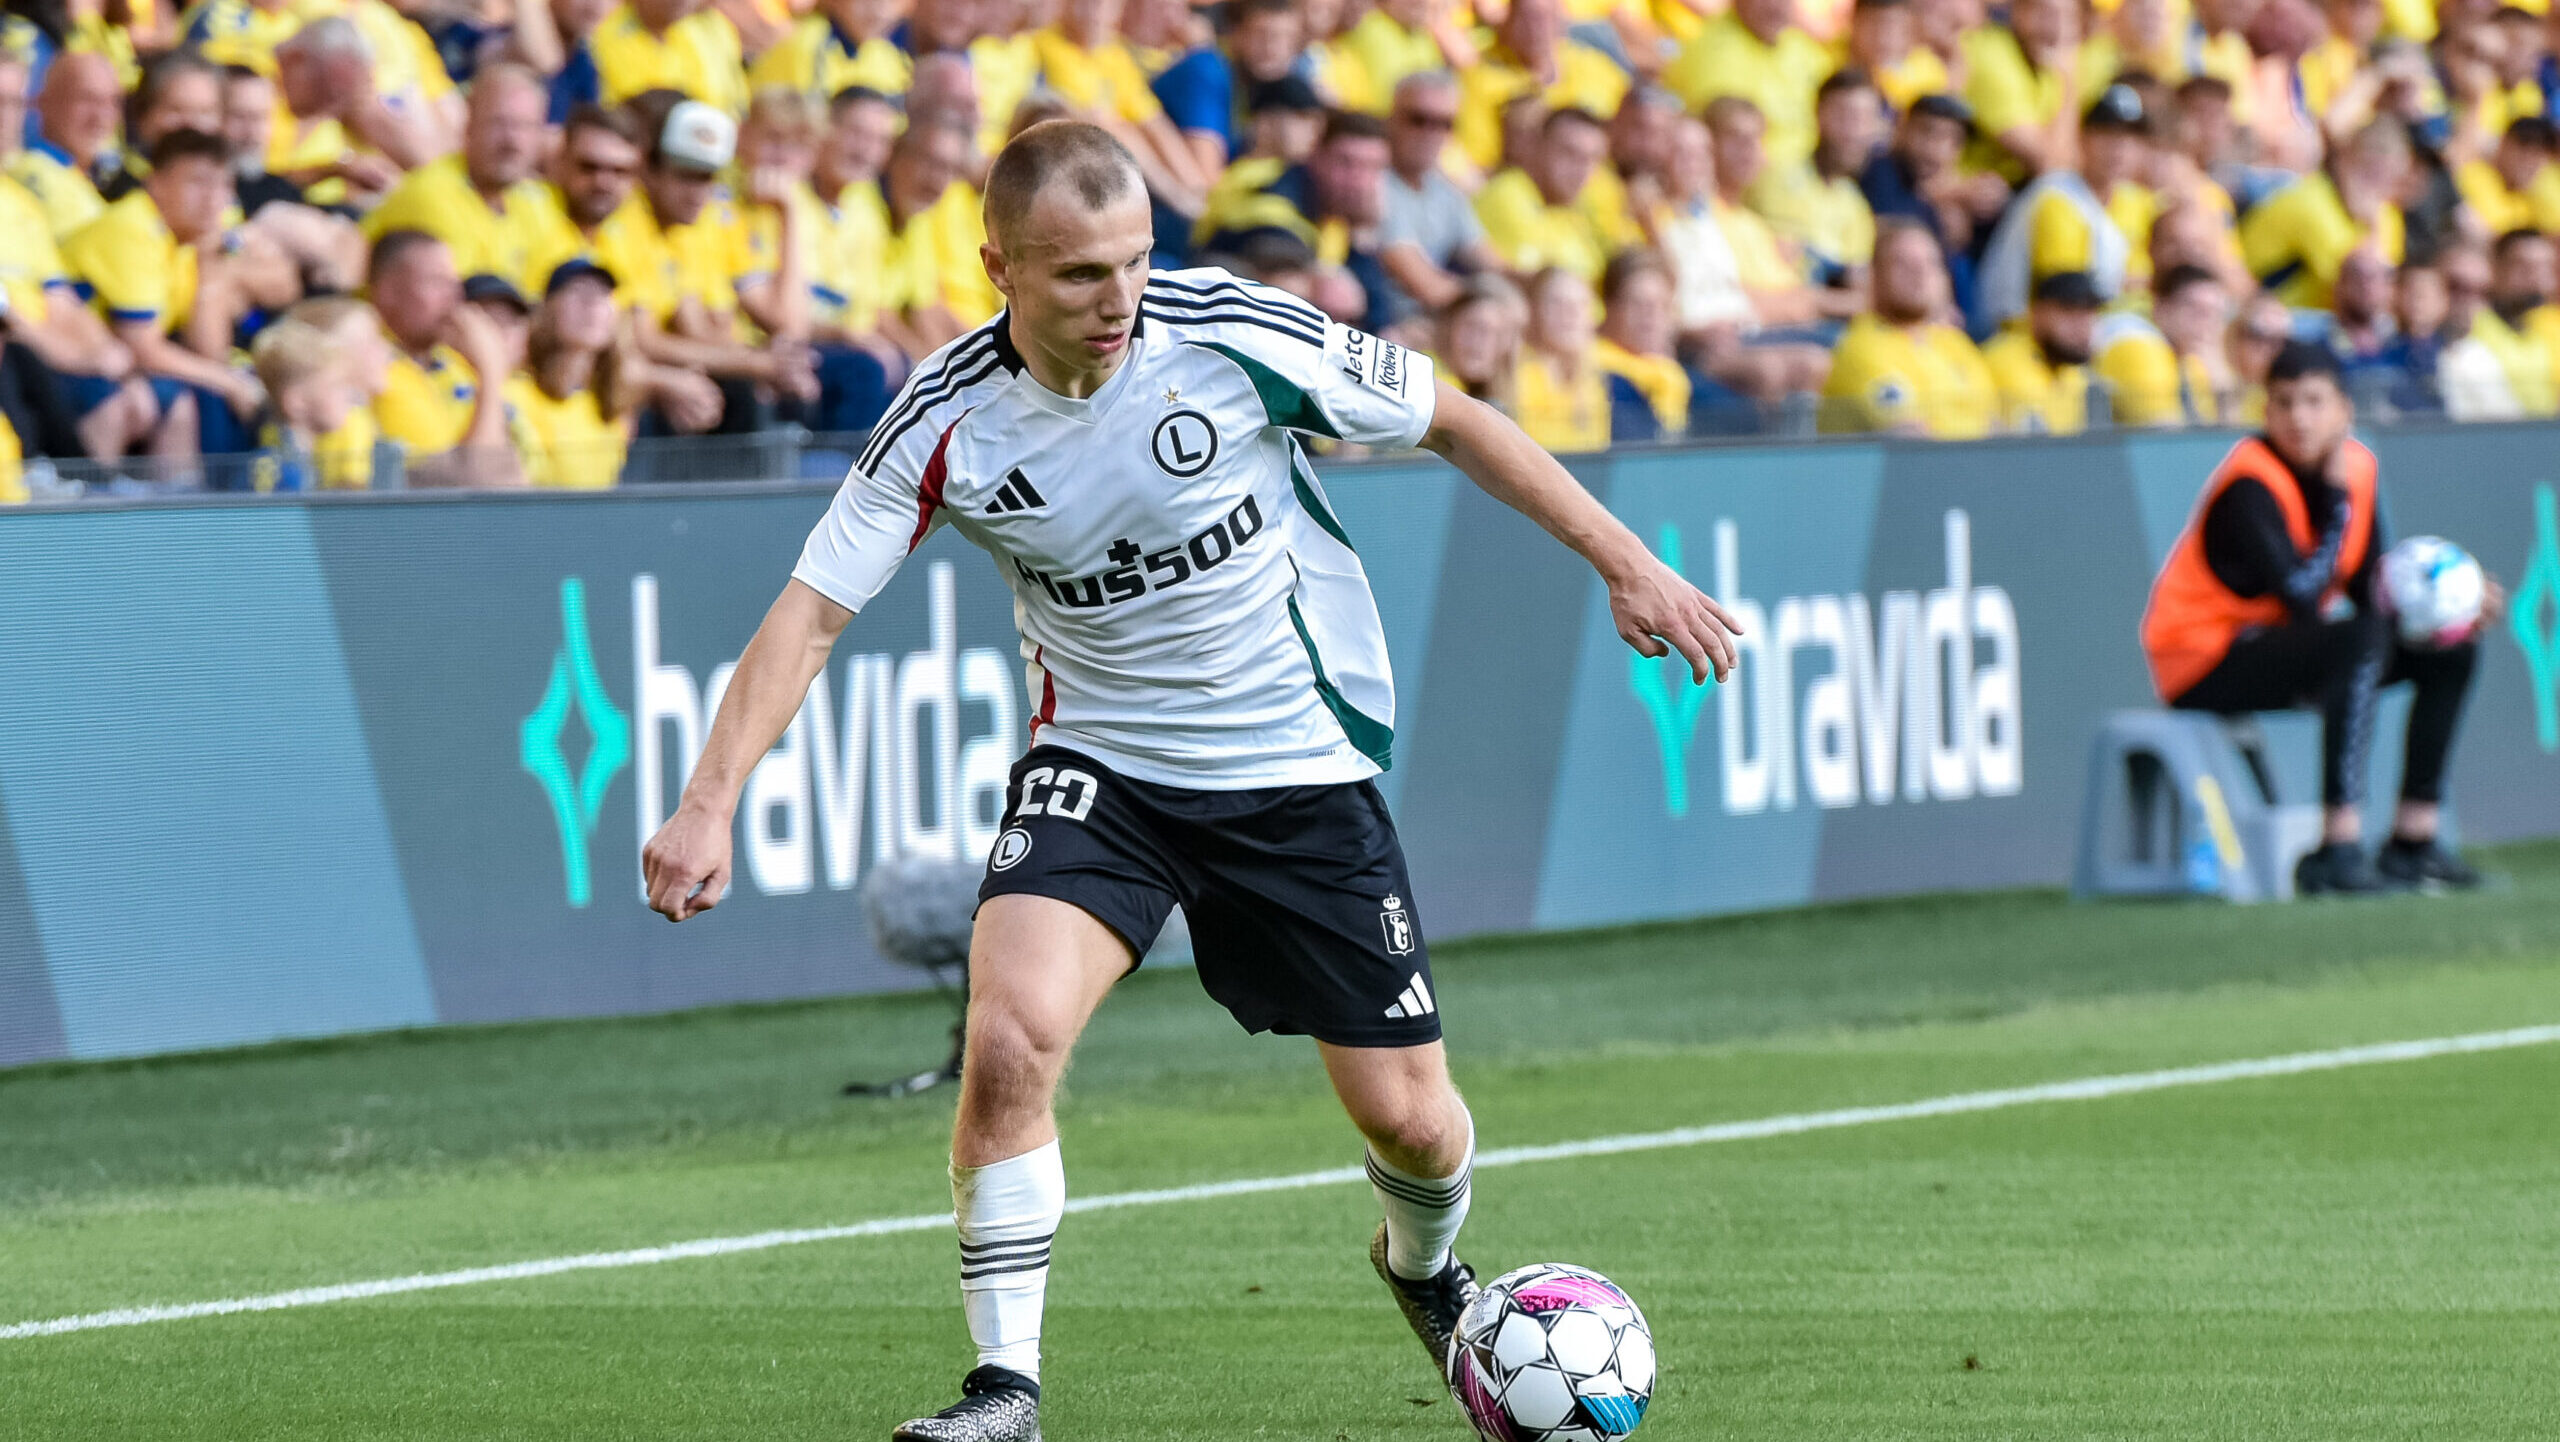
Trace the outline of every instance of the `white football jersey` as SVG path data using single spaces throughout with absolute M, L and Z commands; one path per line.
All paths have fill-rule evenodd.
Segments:
M 1433 419 L 1435 382 L 1429 358 L 1336 323 L 1297 297 L 1211 269 L 1154 274 L 1120 369 L 1088 400 L 1062 398 L 1030 376 L 998 315 L 919 365 L 807 542 L 795 578 L 858 612 L 935 528 L 948 523 L 990 554 L 1013 591 L 1036 740 L 1077 749 L 1136 779 L 1204 790 L 1360 781 L 1389 766 L 1395 703 L 1384 638 L 1363 568 L 1296 439 L 1299 432 L 1399 450 L 1417 445 Z

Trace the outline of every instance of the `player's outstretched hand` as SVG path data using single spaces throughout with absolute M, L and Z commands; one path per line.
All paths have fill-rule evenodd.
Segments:
M 724 898 L 732 875 L 732 843 L 730 819 L 682 803 L 645 846 L 642 858 L 647 899 L 651 909 L 678 923 L 714 907 Z
M 1742 629 L 1725 609 L 1658 559 L 1647 554 L 1629 575 L 1609 579 L 1611 615 L 1619 635 L 1641 655 L 1658 658 L 1675 650 L 1689 662 L 1696 683 L 1725 680 L 1739 660 L 1733 637 Z

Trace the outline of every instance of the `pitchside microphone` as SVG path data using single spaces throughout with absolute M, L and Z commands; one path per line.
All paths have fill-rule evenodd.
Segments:
M 965 1033 L 966 967 L 983 864 L 920 855 L 902 857 L 874 868 L 862 881 L 858 895 L 875 947 L 887 960 L 923 971 L 954 1009 L 950 1054 L 939 1067 L 883 1082 L 852 1082 L 843 1087 L 844 1094 L 902 1098 L 960 1078 Z

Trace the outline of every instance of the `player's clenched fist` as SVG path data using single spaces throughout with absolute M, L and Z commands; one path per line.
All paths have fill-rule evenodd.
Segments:
M 713 908 L 725 896 L 731 876 L 732 842 L 729 819 L 685 803 L 657 832 L 643 849 L 642 860 L 648 905 L 676 923 Z

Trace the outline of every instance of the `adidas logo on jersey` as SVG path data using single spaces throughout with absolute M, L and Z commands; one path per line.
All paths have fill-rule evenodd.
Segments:
M 1386 1009 L 1385 1016 L 1391 1019 L 1418 1018 L 1436 1013 L 1436 1006 L 1424 978 L 1418 972 L 1413 974 L 1408 985 L 1400 994 L 1397 1002 Z
M 1045 507 L 1046 501 L 1022 470 L 1017 467 L 1008 472 L 1005 481 L 987 507 L 987 515 L 1000 515 Z

